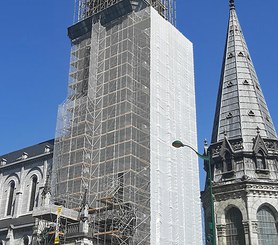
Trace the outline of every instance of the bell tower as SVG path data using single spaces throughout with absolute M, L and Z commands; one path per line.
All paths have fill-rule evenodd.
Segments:
M 278 236 L 277 230 L 278 214 L 278 169 L 277 165 L 278 147 L 278 141 L 275 129 L 269 112 L 243 34 L 236 12 L 234 0 L 229 0 L 230 11 L 224 55 L 214 121 L 211 144 L 208 150 L 211 156 L 212 182 L 214 201 L 216 238 L 218 245 L 250 244 L 254 245 L 277 244 Z M 208 180 L 202 196 L 206 222 L 211 220 L 209 196 L 209 185 Z M 207 234 L 210 227 L 206 227 Z

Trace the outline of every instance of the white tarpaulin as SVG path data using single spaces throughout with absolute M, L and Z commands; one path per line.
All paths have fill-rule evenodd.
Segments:
M 193 52 L 192 43 L 181 34 L 175 27 L 165 20 L 152 8 L 151 15 L 151 82 L 150 89 L 151 99 L 150 103 L 151 107 L 150 131 L 151 137 L 151 227 L 151 244 L 168 245 L 178 244 L 181 245 L 200 245 L 202 240 L 199 177 L 198 162 L 195 153 L 186 148 L 178 149 L 172 148 L 171 143 L 176 139 L 181 139 L 184 143 L 197 148 L 196 116 L 195 101 L 193 57 Z

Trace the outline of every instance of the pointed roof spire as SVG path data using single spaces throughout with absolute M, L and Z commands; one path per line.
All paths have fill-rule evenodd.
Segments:
M 44 197 L 47 193 L 51 193 L 50 181 L 49 177 L 50 179 L 50 175 L 48 174 L 47 173 L 46 180 L 45 184 L 43 188 L 42 194 Z
M 87 195 L 88 193 L 88 189 L 86 188 L 84 192 L 83 199 L 81 203 L 80 215 L 80 219 L 83 223 L 84 222 L 87 220 L 88 220 L 88 207 L 89 209 Z
M 88 191 L 88 190 L 86 187 L 84 193 L 83 198 L 81 204 L 81 208 L 84 208 L 88 203 L 87 197 Z
M 235 7 L 234 0 L 229 0 L 230 5 L 230 9 L 235 9 Z
M 234 0 L 230 0 L 230 12 L 225 50 L 222 67 L 221 77 L 219 86 L 217 102 L 213 129 L 212 138 L 212 144 L 223 140 L 226 134 L 230 140 L 237 139 L 242 139 L 244 149 L 251 150 L 253 143 L 253 139 L 257 134 L 257 127 L 260 127 L 260 135 L 264 138 L 276 138 L 276 132 L 262 92 L 250 54 L 242 32 L 241 27 L 235 9 Z

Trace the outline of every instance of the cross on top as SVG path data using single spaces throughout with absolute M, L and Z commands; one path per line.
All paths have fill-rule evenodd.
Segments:
M 229 0 L 230 6 L 230 8 L 234 8 L 235 7 L 234 0 Z

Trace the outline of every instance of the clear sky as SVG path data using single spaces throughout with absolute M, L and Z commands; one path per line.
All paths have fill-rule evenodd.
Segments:
M 67 27 L 73 23 L 74 0 L 1 0 L 0 27 L 1 32 L 0 45 L 1 49 L 0 58 L 0 155 L 53 138 L 55 133 L 55 128 L 58 104 L 62 103 L 66 97 L 69 66 L 70 44 L 67 34 Z M 177 0 L 177 28 L 194 43 L 196 93 L 198 135 L 199 149 L 202 153 L 204 137 L 210 140 L 225 40 L 229 9 L 227 0 Z M 278 19 L 278 0 L 272 0 L 235 0 L 237 12 L 245 38 L 261 84 L 274 124 L 278 127 L 278 112 L 277 108 L 278 86 L 277 72 L 278 68 L 278 33 L 277 29 Z M 201 182 L 203 186 L 204 173 L 201 169 Z

